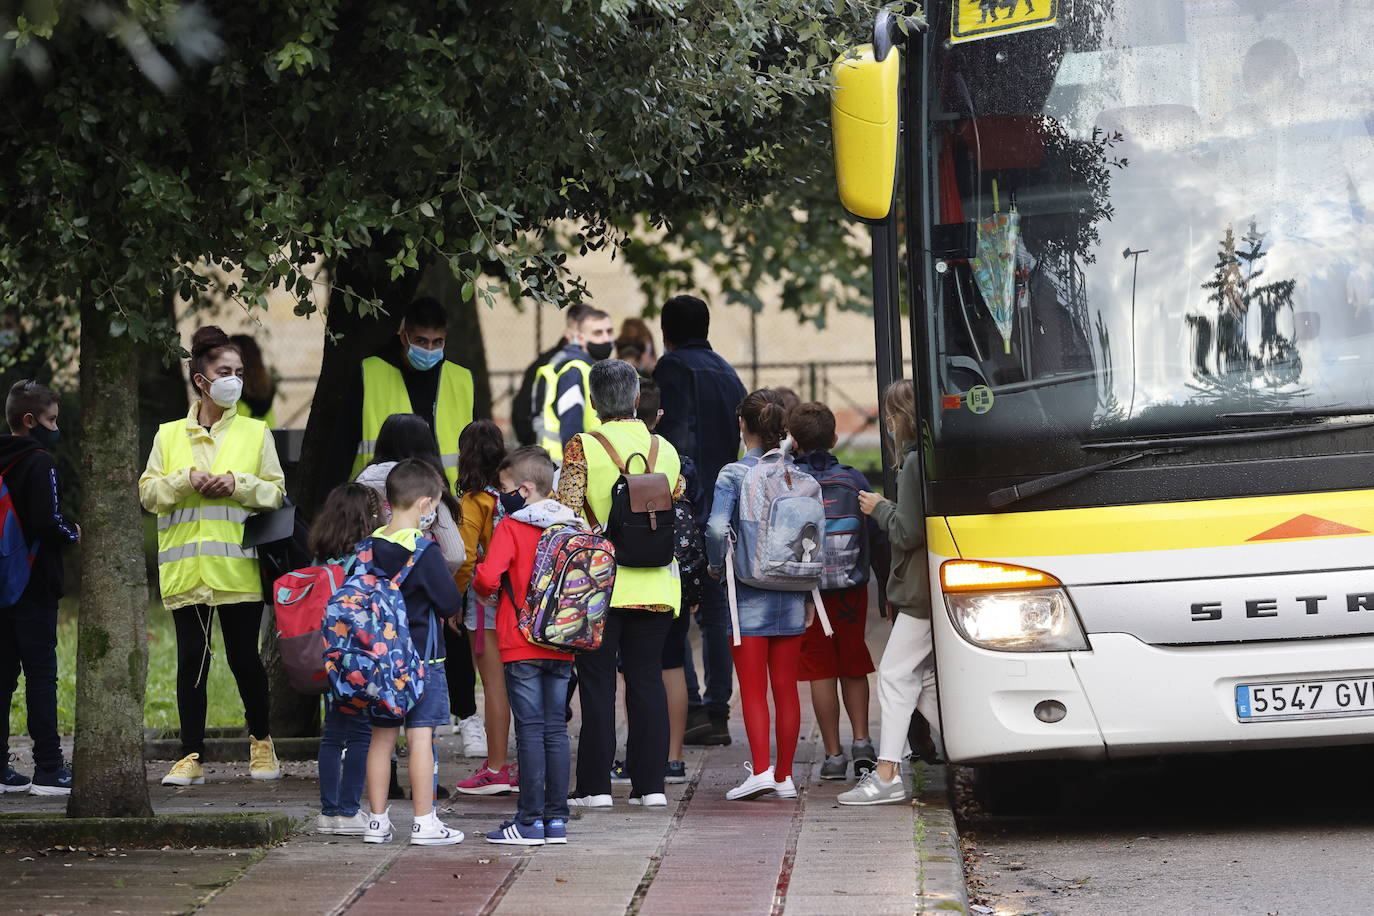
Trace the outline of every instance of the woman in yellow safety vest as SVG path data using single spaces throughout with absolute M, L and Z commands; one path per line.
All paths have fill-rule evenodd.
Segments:
M 281 771 L 268 730 L 269 708 L 267 678 L 258 653 L 258 635 L 264 609 L 256 549 L 242 545 L 245 522 L 253 512 L 278 508 L 284 498 L 284 480 L 273 439 L 264 422 L 238 413 L 244 369 L 241 353 L 218 326 L 198 328 L 192 339 L 190 369 L 192 382 L 199 396 L 185 417 L 160 425 L 138 488 L 144 508 L 157 515 L 159 576 L 163 603 L 172 613 L 178 645 L 177 700 L 181 731 L 182 757 L 162 781 L 164 785 L 190 786 L 204 783 L 203 758 L 212 615 L 218 610 L 227 659 L 242 698 L 251 742 L 250 769 L 253 779 L 279 779 Z
M 612 805 L 610 773 L 615 743 L 616 661 L 621 660 L 626 688 L 628 720 L 626 767 L 631 780 L 631 805 L 666 806 L 664 790 L 669 744 L 667 697 L 662 679 L 663 645 L 682 601 L 679 575 L 675 560 L 664 567 L 618 568 L 600 650 L 579 655 L 575 661 L 582 715 L 575 788 L 570 793 L 570 804 L 580 807 L 604 807 Z M 564 454 L 556 500 L 591 521 L 609 519 L 613 489 L 622 473 L 606 442 L 617 456 L 645 456 L 646 470 L 665 475 L 673 488 L 673 499 L 681 498 L 685 489 L 678 452 L 667 441 L 653 435 L 636 416 L 640 379 L 634 367 L 623 361 L 609 359 L 594 364 L 588 375 L 592 405 L 602 423 L 595 433 L 581 433 L 570 440 Z

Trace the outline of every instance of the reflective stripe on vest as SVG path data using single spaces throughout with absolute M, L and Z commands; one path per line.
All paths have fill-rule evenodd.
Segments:
M 194 492 L 170 511 L 158 516 L 158 560 L 162 597 L 179 595 L 204 585 L 221 592 L 248 594 L 261 592 L 256 550 L 242 546 L 245 522 L 252 512 L 231 499 L 208 499 Z M 233 472 L 257 475 L 267 429 L 264 422 L 236 414 L 221 439 L 209 472 L 216 474 Z M 193 434 L 185 418 L 160 425 L 159 436 L 166 473 L 194 466 L 194 460 L 189 437 Z
M 538 371 L 537 376 L 546 379 L 543 410 L 543 437 L 539 444 L 547 450 L 554 462 L 561 465 L 563 458 L 563 444 L 561 434 L 561 424 L 557 407 L 557 393 L 560 381 L 564 373 L 573 368 L 579 368 L 582 374 L 583 402 L 583 431 L 590 432 L 600 428 L 601 424 L 591 406 L 590 381 L 591 364 L 580 358 L 574 358 L 560 364 L 557 368 L 547 364 Z
M 386 419 L 394 413 L 415 413 L 401 371 L 382 358 L 373 356 L 362 361 L 363 379 L 362 434 L 353 468 L 354 477 L 373 460 L 376 449 L 376 440 Z M 473 419 L 474 390 L 472 376 L 468 369 L 444 360 L 434 412 L 434 424 L 442 461 L 450 486 L 456 488 L 458 459 L 457 444 L 459 434 Z
M 660 568 L 618 567 L 612 599 L 612 607 L 652 605 L 667 605 L 676 610 L 681 606 L 681 588 L 676 561 L 669 566 Z M 612 487 L 621 474 L 603 447 L 590 436 L 580 436 L 587 462 L 587 499 L 598 519 L 605 521 L 610 512 Z M 632 454 L 648 455 L 651 435 L 642 422 L 616 422 L 601 425 L 599 430 L 627 463 Z M 668 476 L 670 487 L 675 489 L 681 474 L 681 464 L 677 453 L 665 439 L 659 437 L 660 444 L 654 471 Z M 640 471 L 640 462 L 635 461 L 630 470 Z

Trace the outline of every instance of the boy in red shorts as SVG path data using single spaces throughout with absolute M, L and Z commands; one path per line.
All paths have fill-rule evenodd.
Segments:
M 866 676 L 876 670 L 865 642 L 865 630 L 870 567 L 877 575 L 880 608 L 884 605 L 883 585 L 886 581 L 891 554 L 885 533 L 859 509 L 858 493 L 870 489 L 864 474 L 839 462 L 830 451 L 837 444 L 835 416 L 825 404 L 805 403 L 791 410 L 787 424 L 794 446 L 795 462 L 817 479 L 821 486 L 827 515 L 825 550 L 826 567 L 820 592 L 835 635 L 826 637 L 817 619 L 804 634 L 799 679 L 810 681 L 813 706 L 826 753 L 820 778 L 840 781 L 847 777 L 848 759 L 843 752 L 839 735 L 839 712 L 841 695 L 851 726 L 853 741 L 850 750 L 857 779 L 876 765 L 877 755 L 868 731 L 869 684 Z

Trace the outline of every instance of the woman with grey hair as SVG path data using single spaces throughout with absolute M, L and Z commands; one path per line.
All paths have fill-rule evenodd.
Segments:
M 616 740 L 614 710 L 617 655 L 621 661 L 625 680 L 628 723 L 626 766 L 631 782 L 630 805 L 667 806 L 664 788 L 668 751 L 668 712 L 662 677 L 662 645 L 681 604 L 681 588 L 674 562 L 662 567 L 619 567 L 600 649 L 578 656 L 575 662 L 582 716 L 575 786 L 569 804 L 581 807 L 611 807 L 610 773 Z M 631 363 L 607 359 L 594 365 L 588 378 L 592 403 L 603 425 L 594 433 L 580 433 L 566 445 L 556 499 L 594 524 L 609 517 L 613 488 L 622 472 L 616 457 L 649 456 L 656 441 L 657 451 L 652 471 L 666 475 L 674 484 L 674 499 L 681 497 L 685 489 L 679 456 L 670 443 L 653 435 L 635 415 L 639 396 L 639 376 Z

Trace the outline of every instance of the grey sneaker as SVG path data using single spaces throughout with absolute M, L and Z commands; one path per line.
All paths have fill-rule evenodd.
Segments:
M 900 774 L 891 782 L 882 781 L 875 769 L 861 778 L 855 787 L 839 795 L 837 800 L 841 805 L 860 806 L 902 803 L 908 799 L 906 784 Z
M 842 752 L 838 754 L 826 756 L 820 770 L 820 778 L 824 780 L 843 780 L 847 777 L 848 759 Z
M 876 767 L 877 759 L 877 752 L 870 740 L 856 742 L 851 745 L 851 755 L 853 759 L 856 779 L 860 778 Z

